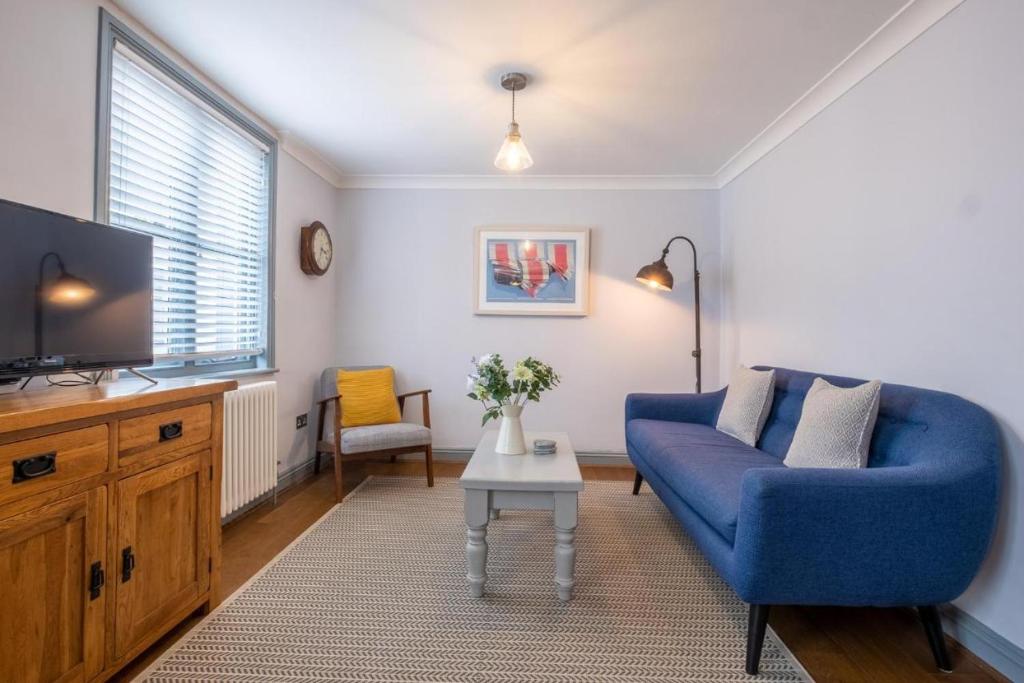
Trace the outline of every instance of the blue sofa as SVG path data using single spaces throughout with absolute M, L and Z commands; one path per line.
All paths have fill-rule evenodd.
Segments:
M 749 606 L 746 672 L 756 674 L 770 605 L 789 604 L 868 606 L 917 606 L 939 669 L 951 669 L 936 606 L 958 597 L 969 585 L 988 549 L 996 523 L 1001 445 L 994 419 L 981 407 L 951 394 L 884 383 L 867 469 L 789 469 L 782 464 L 801 414 L 803 400 L 815 377 L 821 376 L 835 386 L 857 386 L 862 380 L 777 368 L 772 409 L 755 448 L 714 429 L 726 390 L 700 395 L 629 394 L 625 403 L 625 425 L 628 454 L 637 471 L 633 494 L 645 479 L 705 554 L 718 573 Z

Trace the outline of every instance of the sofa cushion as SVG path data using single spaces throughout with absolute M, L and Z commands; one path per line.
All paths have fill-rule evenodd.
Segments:
M 626 431 L 631 454 L 659 474 L 668 485 L 713 528 L 730 543 L 734 542 L 739 509 L 742 475 L 749 469 L 756 467 L 784 467 L 781 461 L 707 425 L 638 419 L 629 421 Z
M 774 370 L 760 371 L 749 369 L 741 365 L 734 372 L 719 414 L 716 426 L 718 430 L 735 437 L 747 445 L 756 446 L 758 437 L 764 425 L 770 410 L 774 393 Z
M 805 398 L 800 419 L 784 462 L 789 467 L 863 468 L 867 466 L 869 447 L 879 408 L 881 381 L 874 380 L 852 388 L 837 387 L 820 377 L 815 379 Z

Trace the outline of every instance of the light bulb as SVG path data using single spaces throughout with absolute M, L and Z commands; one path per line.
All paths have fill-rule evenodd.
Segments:
M 522 139 L 517 122 L 512 122 L 509 126 L 508 132 L 502 145 L 495 159 L 494 164 L 498 169 L 514 172 L 523 170 L 533 165 L 533 160 Z

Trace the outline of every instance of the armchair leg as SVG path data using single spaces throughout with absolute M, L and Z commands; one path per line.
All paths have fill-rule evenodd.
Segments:
M 925 606 L 918 606 L 918 610 L 932 653 L 937 667 L 941 672 L 952 673 L 952 667 L 948 652 L 946 647 L 941 619 L 938 609 L 934 604 Z
M 750 675 L 757 675 L 770 609 L 770 605 L 752 604 L 749 607 L 746 658 L 746 673 Z
M 334 474 L 335 484 L 336 502 L 341 503 L 343 499 L 343 490 L 342 467 L 340 449 L 336 446 L 334 450 Z
M 426 471 L 428 487 L 434 487 L 434 468 L 432 452 L 432 445 L 427 445 L 425 449 L 425 457 Z
M 315 453 L 314 464 L 314 475 L 319 474 L 320 470 L 320 461 L 321 453 L 318 448 Z
M 635 475 L 635 478 L 633 486 L 632 495 L 638 495 L 643 481 L 643 476 L 638 470 Z

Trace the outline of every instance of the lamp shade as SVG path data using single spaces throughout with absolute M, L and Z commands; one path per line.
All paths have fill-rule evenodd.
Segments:
M 674 283 L 674 279 L 670 271 L 667 267 L 664 256 L 652 263 L 643 267 L 637 272 L 636 277 L 637 281 L 654 289 L 665 291 L 671 291 Z
M 508 132 L 493 164 L 499 169 L 513 172 L 523 170 L 533 165 L 533 160 L 522 139 L 517 122 L 512 122 L 509 126 Z

